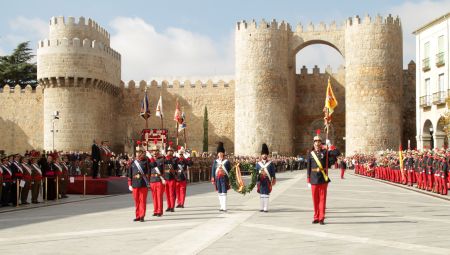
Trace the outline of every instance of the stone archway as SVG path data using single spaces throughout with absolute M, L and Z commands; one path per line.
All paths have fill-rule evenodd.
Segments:
M 436 125 L 436 129 L 434 133 L 434 143 L 436 148 L 448 148 L 448 139 L 445 132 L 446 127 L 445 125 L 445 121 L 444 117 L 440 117 Z
M 422 145 L 424 149 L 428 148 L 429 149 L 434 147 L 434 143 L 432 133 L 433 135 L 434 130 L 432 122 L 430 120 L 426 120 L 423 125 L 422 134 Z

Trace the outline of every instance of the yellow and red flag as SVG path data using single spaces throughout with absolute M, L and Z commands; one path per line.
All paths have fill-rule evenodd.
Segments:
M 328 109 L 328 112 L 330 116 L 334 111 L 338 104 L 338 102 L 336 98 L 332 89 L 331 84 L 330 77 L 328 80 L 328 84 L 326 93 L 325 104 L 325 108 Z

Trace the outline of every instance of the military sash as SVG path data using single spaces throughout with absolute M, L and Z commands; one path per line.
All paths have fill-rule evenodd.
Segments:
M 160 171 L 158 167 L 154 167 L 155 172 L 159 175 L 160 178 L 163 185 L 167 184 L 166 183 L 166 182 L 163 176 L 162 176 Z
M 326 182 L 328 182 L 329 179 L 323 168 L 323 167 L 320 161 L 314 151 L 311 151 L 311 155 L 312 155 L 316 163 L 319 167 L 320 170 L 323 175 Z
M 137 161 L 138 160 L 134 160 L 134 163 L 138 169 L 138 170 L 141 174 L 145 182 L 147 187 L 149 187 L 149 183 L 145 174 L 142 169 L 140 165 Z
M 33 164 L 32 165 L 37 172 L 41 175 L 42 175 L 42 172 L 39 166 L 35 163 Z
M 260 161 L 259 163 L 258 161 L 258 164 L 261 168 L 260 172 L 259 170 L 260 175 L 262 171 L 263 172 L 268 176 L 269 180 L 272 180 L 272 178 L 267 168 L 270 165 L 271 161 L 267 162 L 269 163 L 263 164 L 264 163 Z
M 10 175 L 12 176 L 12 171 L 7 167 L 3 165 L 2 164 L 2 168 L 6 170 L 9 174 Z
M 228 176 L 228 172 L 225 168 L 224 166 L 227 161 L 227 159 L 223 160 L 225 161 L 220 161 L 220 163 L 217 159 L 216 162 L 217 162 L 219 166 L 217 168 L 216 166 L 215 175 L 217 176 L 218 171 L 221 169 L 224 171 L 227 176 Z

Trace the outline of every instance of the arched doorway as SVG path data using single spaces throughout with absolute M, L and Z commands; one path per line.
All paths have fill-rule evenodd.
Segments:
M 438 121 L 436 126 L 436 130 L 434 135 L 435 145 L 436 148 L 448 148 L 448 140 L 447 136 L 445 132 L 445 122 L 444 117 L 441 117 Z
M 422 140 L 423 148 L 426 149 L 433 149 L 434 147 L 433 135 L 435 130 L 434 130 L 432 122 L 430 120 L 426 120 L 423 126 L 422 135 Z
M 313 139 L 317 129 L 321 129 L 321 135 L 324 142 L 326 137 L 323 119 L 324 115 L 323 111 L 328 78 L 330 79 L 333 90 L 338 102 L 338 106 L 332 116 L 332 123 L 328 135 L 329 140 L 343 152 L 345 152 L 345 78 L 344 59 L 338 48 L 328 42 L 317 40 L 312 41 L 308 41 L 296 48 L 295 63 L 296 68 L 295 81 L 295 93 L 296 95 L 294 109 L 294 152 L 302 154 L 306 151 L 311 148 Z

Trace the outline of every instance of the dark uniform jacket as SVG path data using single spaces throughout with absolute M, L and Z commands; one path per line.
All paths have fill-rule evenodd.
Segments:
M 166 180 L 175 180 L 178 166 L 177 165 L 177 158 L 173 157 L 170 157 L 166 156 L 166 157 L 161 159 L 161 160 L 163 164 L 164 174 L 165 174 L 164 177 Z
M 192 160 L 190 158 L 186 158 L 182 157 L 184 158 L 178 158 L 177 163 L 177 167 L 178 167 L 177 171 L 176 180 L 179 181 L 185 181 L 187 178 L 187 168 L 193 164 Z
M 312 185 L 318 184 L 322 184 L 327 183 L 323 174 L 322 171 L 318 171 L 319 167 L 316 161 L 312 155 L 311 151 L 308 156 L 307 165 L 307 175 L 309 183 L 314 184 Z M 341 153 L 337 150 L 328 150 L 328 166 L 332 166 L 336 159 L 336 158 Z M 323 168 L 324 168 L 323 171 L 325 171 L 326 163 L 326 158 L 327 150 L 323 149 L 318 152 L 315 152 L 317 157 L 321 163 Z M 328 179 L 329 183 L 330 179 Z
M 134 188 L 148 187 L 149 183 L 147 183 L 148 181 L 147 175 L 150 174 L 150 170 L 151 168 L 150 164 L 147 159 L 143 159 L 145 160 L 135 160 L 131 163 L 128 175 L 130 182 L 129 180 L 129 185 L 132 184 L 130 185 Z M 136 165 L 139 164 L 139 165 L 142 170 L 141 172 L 139 168 L 139 167 Z

